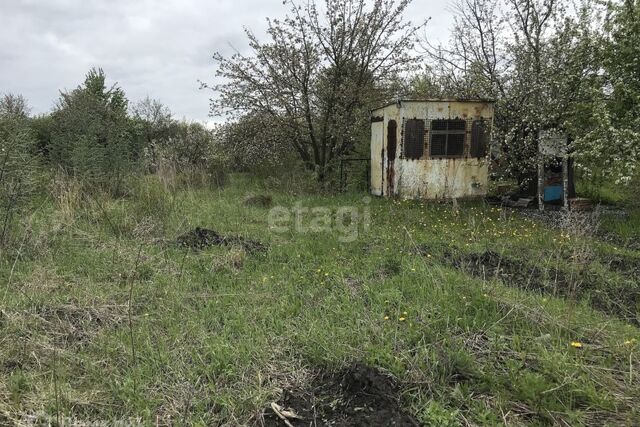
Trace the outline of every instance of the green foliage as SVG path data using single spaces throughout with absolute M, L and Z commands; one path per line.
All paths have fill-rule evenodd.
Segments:
M 177 127 L 177 123 L 172 117 L 171 111 L 159 101 L 148 97 L 136 103 L 132 108 L 133 119 L 136 127 L 139 131 L 144 142 L 143 155 L 143 163 L 146 170 L 150 172 L 157 172 L 160 160 L 158 151 L 165 149 L 171 145 L 170 142 L 172 137 L 175 133 Z
M 121 191 L 124 179 L 132 170 L 140 151 L 140 140 L 133 128 L 127 114 L 128 102 L 122 89 L 114 85 L 110 88 L 106 88 L 106 76 L 101 69 L 92 69 L 86 76 L 85 82 L 71 92 L 63 93 L 52 115 L 54 124 L 48 151 L 49 159 L 52 164 L 63 168 L 70 174 L 90 186 L 99 186 L 115 193 Z
M 239 172 L 250 172 L 254 174 L 275 176 L 295 166 L 296 155 L 291 149 L 290 143 L 287 139 L 287 133 L 283 131 L 281 122 L 265 114 L 247 114 L 232 122 L 228 122 L 216 128 L 217 144 L 215 149 L 226 157 L 231 168 Z
M 496 100 L 494 123 L 495 152 L 502 152 L 495 172 L 508 178 L 514 178 L 529 189 L 534 189 L 538 152 L 537 147 L 539 130 L 558 129 L 569 134 L 572 140 L 571 152 L 584 175 L 619 183 L 629 183 L 640 163 L 640 50 L 640 8 L 637 0 L 626 0 L 603 5 L 598 1 L 585 0 L 580 2 L 524 0 L 459 0 L 456 4 L 456 19 L 451 42 L 443 46 L 432 46 L 427 41 L 423 42 L 426 51 L 434 60 L 435 85 L 430 84 L 429 71 L 413 84 L 417 88 L 424 87 L 450 96 L 487 98 Z
M 51 137 L 55 123 L 52 114 L 41 114 L 43 115 L 36 116 L 29 119 L 29 124 L 36 142 L 35 147 L 36 154 L 37 153 L 45 158 L 48 158 L 48 153 L 51 143 Z
M 219 150 L 215 132 L 206 128 L 201 123 L 181 121 L 172 123 L 170 135 L 165 144 L 157 145 L 155 149 L 159 167 L 158 173 L 162 174 L 168 170 L 170 174 L 177 176 L 180 185 L 185 186 L 193 185 L 198 186 L 208 186 L 215 187 L 223 185 L 226 181 L 227 162 L 223 151 Z
M 28 118 L 30 111 L 30 109 L 25 98 L 21 95 L 8 93 L 0 96 L 0 117 L 17 119 L 19 120 Z
M 433 426 L 452 427 L 461 426 L 462 424 L 459 419 L 459 411 L 445 408 L 437 401 L 431 401 L 418 415 L 421 422 L 426 426 Z
M 639 166 L 640 157 L 640 0 L 625 0 L 620 3 L 609 3 L 601 45 L 600 56 L 603 75 L 602 84 L 595 87 L 589 102 L 581 104 L 580 112 L 582 116 L 574 131 L 577 136 L 576 147 L 579 151 L 580 166 L 592 177 L 596 179 L 601 178 L 621 184 L 629 184 L 640 172 Z
M 134 215 L 135 220 L 139 222 L 147 218 L 151 218 L 160 225 L 164 224 L 167 218 L 171 213 L 174 207 L 171 193 L 162 183 L 157 176 L 149 176 L 136 179 L 134 181 L 131 197 L 135 202 L 131 210 Z
M 39 168 L 38 157 L 34 155 L 35 140 L 31 131 L 28 126 L 27 119 L 14 116 L 0 115 L 0 245 L 6 243 L 9 238 L 12 222 L 22 212 L 23 208 L 29 205 L 36 189 L 37 175 Z
M 364 1 L 314 0 L 307 2 L 290 1 L 290 14 L 281 19 L 269 20 L 266 40 L 246 30 L 250 51 L 247 55 L 238 53 L 227 58 L 218 53 L 214 57 L 218 62 L 217 75 L 225 80 L 213 87 L 219 95 L 211 101 L 212 113 L 230 113 L 235 116 L 269 117 L 270 122 L 277 124 L 281 143 L 287 144 L 303 164 L 315 173 L 318 181 L 324 181 L 336 167 L 340 158 L 357 150 L 357 146 L 368 140 L 369 108 L 390 95 L 383 90 L 394 76 L 418 63 L 412 52 L 415 36 L 424 24 L 413 25 L 404 15 L 411 0 Z M 232 140 L 236 145 L 251 141 Z
M 172 180 L 171 185 L 183 185 L 216 186 L 224 184 L 226 167 L 229 162 L 230 152 L 222 135 L 221 128 L 211 130 L 197 122 L 180 121 L 173 119 L 170 110 L 159 101 L 147 97 L 132 107 L 133 115 L 133 121 L 142 138 L 143 144 L 141 168 L 149 172 L 157 173 L 164 177 L 165 184 Z
M 640 0 L 624 0 L 619 3 L 613 3 L 609 5 L 609 17 L 606 24 L 606 30 L 609 37 L 605 40 L 604 59 L 604 64 L 608 79 L 612 87 L 612 93 L 610 107 L 612 113 L 622 121 L 629 120 L 635 125 L 636 129 L 640 131 L 640 10 Z

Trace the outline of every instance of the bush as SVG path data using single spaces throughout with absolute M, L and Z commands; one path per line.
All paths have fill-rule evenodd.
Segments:
M 121 187 L 127 175 L 132 172 L 135 161 L 139 156 L 141 148 L 140 138 L 127 113 L 128 102 L 123 91 L 116 85 L 107 90 L 104 71 L 92 69 L 87 75 L 84 83 L 73 91 L 62 94 L 55 111 L 52 113 L 53 127 L 51 131 L 49 147 L 46 148 L 51 162 L 56 166 L 61 167 L 85 185 L 105 188 L 114 195 L 122 191 Z
M 18 217 L 23 208 L 28 205 L 37 187 L 37 175 L 39 163 L 37 158 L 32 155 L 34 144 L 34 139 L 25 119 L 15 117 L 1 116 L 0 121 L 0 245 L 6 244 L 10 239 L 10 231 L 13 220 Z
M 226 168 L 226 160 L 217 149 L 215 133 L 198 123 L 176 122 L 173 125 L 172 135 L 168 141 L 162 145 L 154 148 L 158 163 L 154 166 L 165 185 L 177 185 L 181 187 L 220 187 L 227 183 Z
M 236 172 L 248 172 L 260 176 L 273 176 L 290 169 L 292 165 L 297 165 L 300 161 L 291 147 L 288 136 L 283 130 L 281 123 L 271 117 L 260 115 L 245 115 L 236 121 L 227 123 L 217 128 L 216 133 L 217 150 L 222 153 L 228 159 L 230 167 Z
M 639 209 L 640 207 L 640 173 L 634 176 L 629 186 L 629 202 L 632 207 Z

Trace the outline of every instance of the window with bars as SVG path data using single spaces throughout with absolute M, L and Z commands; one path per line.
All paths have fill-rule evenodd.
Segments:
M 405 121 L 405 126 L 403 138 L 403 147 L 404 157 L 408 159 L 420 159 L 424 153 L 424 143 L 425 125 L 424 120 L 418 119 L 410 119 Z
M 464 145 L 466 130 L 466 121 L 461 119 L 453 119 L 449 120 L 431 120 L 430 145 L 430 157 L 464 157 Z

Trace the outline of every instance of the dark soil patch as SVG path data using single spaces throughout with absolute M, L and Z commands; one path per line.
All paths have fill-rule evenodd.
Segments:
M 629 256 L 621 255 L 611 255 L 613 256 L 608 256 L 602 259 L 601 262 L 608 266 L 609 269 L 625 274 L 629 275 L 635 278 L 640 278 L 640 259 Z
M 225 236 L 218 233 L 216 231 L 204 228 L 196 227 L 195 229 L 180 236 L 176 239 L 178 246 L 189 248 L 193 250 L 202 250 L 212 246 L 241 246 L 247 252 L 252 254 L 266 251 L 266 246 L 262 243 L 258 241 L 249 239 L 239 236 Z
M 584 268 L 572 271 L 558 266 L 546 266 L 542 264 L 533 264 L 526 260 L 488 250 L 481 253 L 467 253 L 451 248 L 439 251 L 421 244 L 413 252 L 421 255 L 441 253 L 440 262 L 485 280 L 498 279 L 507 285 L 532 291 L 537 291 L 557 296 L 579 299 L 588 298 L 590 305 L 597 310 L 635 324 L 640 324 L 638 313 L 640 306 L 640 286 L 636 281 L 610 282 Z M 619 260 L 618 268 L 632 268 L 630 261 Z
M 612 233 L 604 232 L 597 233 L 601 239 L 614 245 L 627 249 L 636 251 L 640 251 L 640 238 L 628 237 L 630 238 L 624 238 L 616 235 Z
M 389 277 L 395 276 L 401 273 L 402 268 L 401 263 L 398 259 L 394 258 L 386 258 L 378 270 L 378 275 L 383 279 Z
M 302 389 L 285 390 L 282 397 L 277 403 L 284 408 L 291 408 L 302 419 L 289 419 L 290 423 L 295 426 L 391 426 L 419 426 L 417 420 L 399 405 L 399 389 L 394 379 L 372 367 L 357 363 L 337 373 L 319 372 L 314 381 Z M 269 406 L 265 411 L 265 426 L 272 427 L 286 425 Z
M 244 199 L 243 204 L 246 206 L 255 206 L 265 208 L 269 208 L 272 204 L 272 196 L 259 194 L 257 195 L 249 195 Z
M 445 258 L 449 264 L 470 274 L 485 279 L 497 278 L 508 284 L 525 289 L 536 290 L 558 294 L 566 294 L 580 285 L 579 278 L 569 278 L 564 271 L 555 268 L 542 268 L 536 265 L 530 266 L 520 261 L 513 259 L 492 251 L 486 251 L 482 253 L 474 253 L 464 254 L 451 251 L 446 251 Z

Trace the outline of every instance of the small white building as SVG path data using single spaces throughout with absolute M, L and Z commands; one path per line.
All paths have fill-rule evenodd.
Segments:
M 487 193 L 490 133 L 493 119 L 493 102 L 485 100 L 428 99 L 424 100 L 399 100 L 371 111 L 371 191 L 373 195 L 413 198 L 444 199 L 482 197 Z

